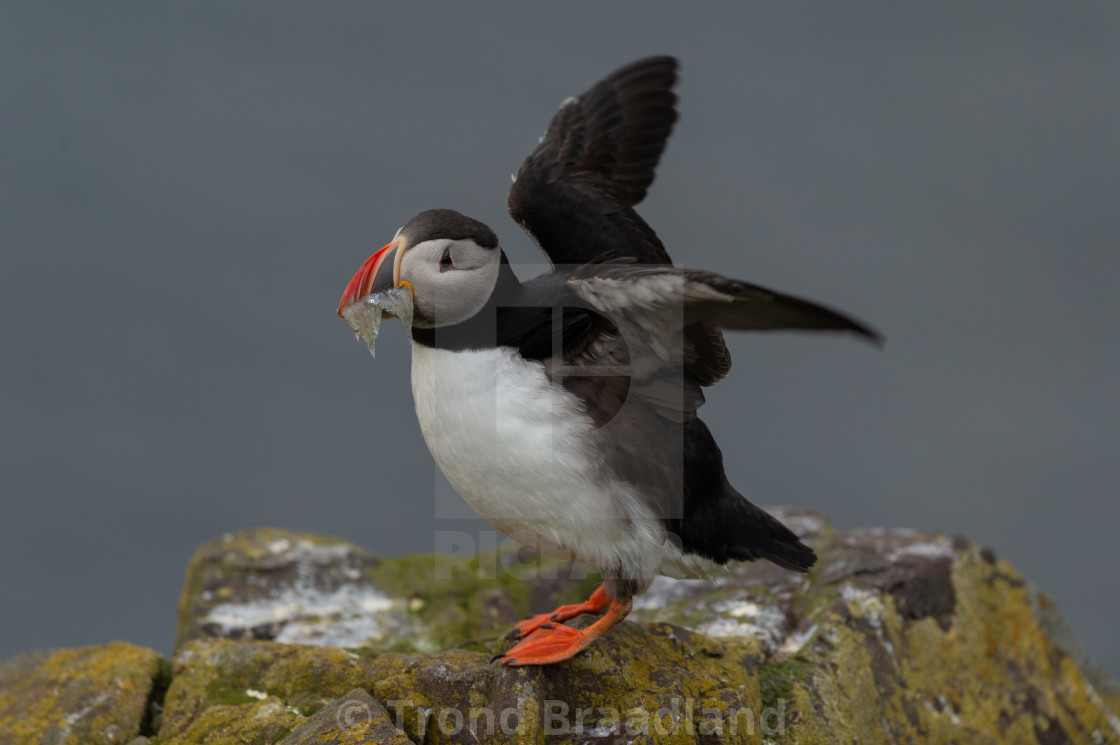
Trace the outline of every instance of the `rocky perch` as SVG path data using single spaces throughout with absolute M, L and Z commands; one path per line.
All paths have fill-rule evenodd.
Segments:
M 342 540 L 269 529 L 226 535 L 201 547 L 187 569 L 174 659 L 128 644 L 28 653 L 0 663 L 0 743 L 162 743 L 571 743 L 612 745 L 616 743 L 1120 743 L 1120 688 L 1085 660 L 1049 599 L 988 551 L 957 537 L 900 530 L 833 531 L 818 514 L 775 509 L 822 557 L 807 578 L 761 563 L 740 565 L 713 582 L 659 579 L 636 603 L 632 616 L 589 650 L 566 662 L 543 668 L 502 668 L 488 658 L 509 646 L 502 636 L 518 618 L 583 598 L 599 583 L 595 575 L 508 545 L 470 558 L 426 555 L 384 560 Z

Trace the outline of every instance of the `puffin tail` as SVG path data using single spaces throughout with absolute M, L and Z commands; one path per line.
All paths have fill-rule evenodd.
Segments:
M 806 573 L 816 563 L 817 555 L 814 550 L 803 542 L 788 528 L 778 520 L 740 496 L 751 508 L 765 515 L 770 539 L 762 548 L 760 559 L 764 558 L 781 567 L 799 573 Z
M 806 573 L 816 562 L 817 556 L 814 550 L 799 540 L 780 544 L 774 550 L 767 553 L 766 558 L 781 567 L 800 573 Z
M 784 524 L 761 508 L 752 503 L 727 484 L 724 500 L 736 502 L 735 506 L 727 510 L 735 515 L 732 521 L 739 528 L 737 538 L 728 548 L 728 558 L 736 560 L 748 560 L 765 559 L 783 568 L 804 574 L 813 566 L 817 559 L 815 551 L 803 542 Z
M 783 568 L 800 573 L 806 573 L 818 559 L 815 551 L 803 542 L 783 523 L 739 494 L 730 484 L 726 483 L 716 498 L 694 505 L 684 520 L 677 523 L 685 552 L 698 554 L 722 564 L 732 561 L 749 561 L 765 559 Z
M 669 521 L 668 527 L 681 538 L 683 552 L 701 555 L 722 564 L 732 560 L 745 561 L 764 559 L 786 569 L 802 573 L 807 572 L 818 559 L 815 551 L 799 539 L 797 535 L 777 519 L 748 500 L 729 483 L 724 472 L 722 454 L 702 420 L 694 419 L 687 430 L 685 445 L 685 466 L 686 476 L 684 514 L 682 520 Z
M 816 561 L 816 552 L 808 546 L 779 520 L 737 492 L 725 479 L 721 489 L 714 495 L 692 503 L 685 519 L 673 525 L 679 532 L 685 553 L 695 553 L 722 564 L 732 561 L 752 561 L 766 559 L 783 568 L 804 573 L 810 570 Z

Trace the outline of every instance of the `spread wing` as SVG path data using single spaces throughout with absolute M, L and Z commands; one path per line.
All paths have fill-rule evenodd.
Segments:
M 621 262 L 588 264 L 575 270 L 565 282 L 570 291 L 618 328 L 619 343 L 626 346 L 633 376 L 639 380 L 656 378 L 659 370 L 681 366 L 685 374 L 701 386 L 711 386 L 729 374 L 731 359 L 722 337 L 722 330 L 824 330 L 853 332 L 878 344 L 883 340 L 878 332 L 855 319 L 812 302 L 712 273 L 669 266 L 639 266 Z
M 580 401 L 597 429 L 596 454 L 611 480 L 633 484 L 642 503 L 679 539 L 683 551 L 716 560 L 766 558 L 795 571 L 805 571 L 816 557 L 795 536 L 732 489 L 725 476 L 720 450 L 696 412 L 704 402 L 703 388 L 721 380 L 729 371 L 730 361 L 721 330 L 819 329 L 851 332 L 879 343 L 879 333 L 856 320 L 820 305 L 708 272 L 676 268 L 670 265 L 642 266 L 627 260 L 585 264 L 562 278 L 567 297 L 553 296 L 562 306 L 563 316 L 535 320 L 534 328 L 549 330 L 550 345 L 536 352 L 550 374 Z M 546 281 L 555 282 L 560 278 L 554 273 Z M 554 335 L 562 335 L 559 349 Z
M 676 118 L 674 86 L 677 64 L 673 57 L 651 57 L 631 64 L 611 74 L 582 95 L 564 101 L 535 151 L 524 161 L 509 192 L 507 207 L 514 220 L 532 237 L 554 265 L 576 265 L 595 260 L 629 257 L 646 264 L 669 264 L 670 258 L 654 232 L 633 209 L 645 196 Z

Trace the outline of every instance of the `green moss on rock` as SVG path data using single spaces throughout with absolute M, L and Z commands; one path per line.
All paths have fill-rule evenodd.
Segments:
M 451 647 L 463 647 L 481 650 L 490 642 L 506 633 L 517 620 L 531 613 L 543 612 L 561 604 L 578 602 L 587 598 L 601 582 L 598 573 L 576 570 L 573 578 L 573 565 L 537 555 L 508 543 L 465 559 L 445 554 L 424 554 L 384 560 L 365 573 L 372 583 L 406 602 L 409 609 L 417 616 L 424 631 L 420 638 L 403 638 L 398 645 L 371 645 L 374 649 L 402 652 L 428 652 Z
M 166 696 L 160 737 L 170 739 L 184 737 L 199 715 L 213 707 L 224 707 L 228 710 L 244 706 L 255 706 L 265 698 L 278 700 L 295 719 L 285 718 L 289 724 L 297 724 L 332 700 L 355 688 L 366 686 L 383 664 L 341 649 L 262 642 L 241 642 L 216 640 L 189 642 L 174 661 L 174 678 Z
M 272 745 L 305 720 L 275 697 L 268 697 L 263 700 L 237 705 L 215 703 L 198 714 L 180 734 L 160 739 L 160 745 Z

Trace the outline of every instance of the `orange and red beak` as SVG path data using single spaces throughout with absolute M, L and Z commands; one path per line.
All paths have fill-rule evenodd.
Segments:
M 400 286 L 400 265 L 406 246 L 405 240 L 398 235 L 392 242 L 376 252 L 364 262 L 347 286 L 339 303 L 338 312 L 339 317 L 343 317 L 342 310 L 373 292 L 377 292 Z

